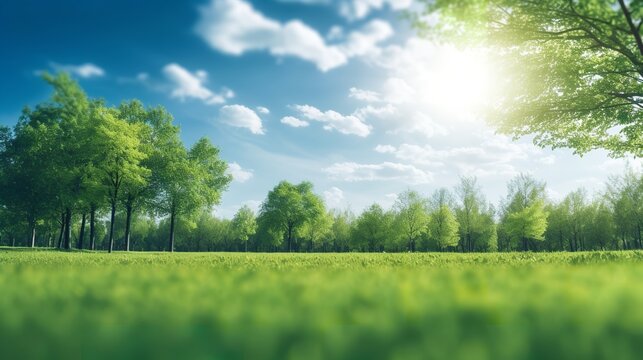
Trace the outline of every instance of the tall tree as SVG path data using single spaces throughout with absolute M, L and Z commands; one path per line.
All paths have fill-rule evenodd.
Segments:
M 389 246 L 395 250 L 399 250 L 397 244 L 387 244 L 387 241 L 391 239 L 394 217 L 393 213 L 384 211 L 379 204 L 374 204 L 369 207 L 355 220 L 352 237 L 353 249 L 364 251 L 382 251 Z
M 192 217 L 204 209 L 212 207 L 220 202 L 221 195 L 231 181 L 231 177 L 226 174 L 227 164 L 219 158 L 219 151 L 207 138 L 201 138 L 187 151 L 177 136 L 171 136 L 159 146 L 159 150 L 154 152 L 150 164 L 153 169 L 152 176 L 152 187 L 156 196 L 154 200 L 157 213 L 164 215 L 169 215 L 169 235 L 168 248 L 170 252 L 174 251 L 176 220 L 178 216 Z
M 539 241 L 544 240 L 544 236 L 547 226 L 547 214 L 545 210 L 545 184 L 536 180 L 531 175 L 520 174 L 510 181 L 508 185 L 508 194 L 505 202 L 501 221 L 503 224 L 504 229 L 512 240 L 521 244 L 524 251 L 529 250 L 529 243 L 532 241 Z
M 112 253 L 114 245 L 114 231 L 116 208 L 122 196 L 121 191 L 125 183 L 137 186 L 145 181 L 150 174 L 149 170 L 141 165 L 141 162 L 147 155 L 142 151 L 140 137 L 144 127 L 137 123 L 129 123 L 118 118 L 115 110 L 102 107 L 97 107 L 93 118 L 97 123 L 95 136 L 96 156 L 101 157 L 97 160 L 97 167 L 102 173 L 102 179 L 111 209 L 110 216 L 110 226 L 108 238 L 108 251 Z
M 399 194 L 395 203 L 394 208 L 396 212 L 396 227 L 407 244 L 409 251 L 414 252 L 416 249 L 416 242 L 426 230 L 429 219 L 427 208 L 428 207 L 427 200 L 423 198 L 415 191 L 408 190 Z
M 333 219 L 330 236 L 333 246 L 333 251 L 339 252 L 348 251 L 350 243 L 352 226 L 355 220 L 355 217 L 352 212 L 347 210 L 343 211 L 333 211 Z
M 308 221 L 312 220 L 321 215 L 324 208 L 323 202 L 319 196 L 313 193 L 313 185 L 309 182 L 305 182 L 295 185 L 283 180 L 272 190 L 268 194 L 266 200 L 262 203 L 259 218 L 259 225 L 264 229 L 263 234 L 271 234 L 278 237 L 278 240 L 286 240 L 286 250 L 290 252 L 293 250 L 293 244 L 295 236 L 300 228 Z
M 236 212 L 231 222 L 231 226 L 236 238 L 243 243 L 244 247 L 244 251 L 248 251 L 248 244 L 249 238 L 255 234 L 257 230 L 257 224 L 255 215 L 252 209 L 248 206 L 244 205 Z
M 456 217 L 460 226 L 460 250 L 469 252 L 483 250 L 490 250 L 496 247 L 497 236 L 494 219 L 494 209 L 487 203 L 475 177 L 462 177 L 455 191 L 458 199 L 458 204 L 455 209 Z
M 425 34 L 450 41 L 488 47 L 491 53 L 498 54 L 496 67 L 507 72 L 498 78 L 499 96 L 492 105 L 488 116 L 501 132 L 517 136 L 533 134 L 535 143 L 542 146 L 569 147 L 582 154 L 597 148 L 607 149 L 613 155 L 631 154 L 641 157 L 643 153 L 643 44 L 641 37 L 643 2 L 628 0 L 587 0 L 581 1 L 557 0 L 526 1 L 522 0 L 423 0 L 426 9 L 415 16 L 415 23 Z M 426 22 L 426 14 L 438 14 L 438 22 Z
M 459 239 L 459 225 L 455 216 L 448 206 L 445 204 L 441 204 L 436 210 L 431 213 L 431 215 L 428 227 L 428 235 L 435 243 L 438 249 L 443 250 L 457 246 Z

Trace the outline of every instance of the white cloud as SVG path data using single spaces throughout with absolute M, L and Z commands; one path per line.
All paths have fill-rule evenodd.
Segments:
M 349 97 L 352 98 L 362 101 L 369 102 L 377 102 L 381 101 L 380 96 L 380 94 L 374 91 L 361 89 L 353 87 L 349 89 Z
M 97 65 L 90 63 L 86 63 L 79 65 L 62 64 L 54 63 L 50 63 L 50 66 L 56 71 L 62 72 L 66 72 L 83 78 L 102 77 L 105 75 L 105 71 Z
M 258 113 L 266 115 L 270 113 L 270 110 L 267 108 L 262 106 L 258 106 L 256 109 Z
M 215 93 L 203 85 L 207 82 L 207 72 L 198 69 L 195 73 L 192 73 L 178 64 L 174 63 L 170 63 L 163 68 L 163 72 L 168 79 L 173 83 L 174 87 L 171 93 L 172 97 L 177 98 L 183 101 L 188 98 L 198 99 L 209 105 L 225 103 L 227 99 L 234 97 L 234 93 L 230 89 L 225 89 L 220 93 Z
M 452 147 L 444 150 L 437 150 L 428 145 L 403 144 L 397 147 L 389 145 L 378 145 L 374 150 L 380 153 L 393 155 L 397 159 L 418 166 L 433 168 L 440 168 L 448 166 L 456 169 L 458 173 L 479 176 L 514 175 L 519 172 L 514 166 L 516 161 L 527 160 L 539 154 L 542 151 L 526 144 L 514 143 L 506 137 L 496 136 L 475 146 Z
M 365 18 L 373 10 L 377 10 L 381 9 L 386 5 L 390 6 L 391 9 L 396 10 L 402 10 L 408 8 L 413 4 L 413 0 L 344 0 L 340 1 L 339 10 L 341 15 L 350 20 L 356 20 Z
M 324 112 L 310 105 L 294 105 L 293 108 L 304 118 L 315 121 L 322 122 L 325 130 L 336 130 L 343 134 L 347 134 L 356 135 L 361 137 L 365 137 L 369 135 L 371 131 L 371 126 L 363 122 L 361 119 L 354 115 L 343 115 L 333 110 L 329 110 Z
M 247 170 L 242 168 L 238 163 L 234 162 L 228 164 L 228 173 L 233 176 L 234 181 L 236 181 L 240 183 L 243 183 L 249 180 L 253 177 L 253 173 L 252 170 Z
M 376 164 L 361 164 L 353 162 L 344 162 L 342 163 L 336 163 L 323 170 L 328 174 L 331 179 L 351 182 L 366 181 L 397 181 L 412 184 L 425 184 L 433 181 L 433 173 L 420 169 L 412 165 L 399 163 L 387 162 Z
M 336 187 L 331 187 L 330 189 L 326 190 L 323 194 L 326 205 L 330 208 L 335 208 L 340 206 L 344 199 L 344 194 L 342 190 Z
M 380 153 L 394 153 L 396 152 L 396 148 L 394 146 L 388 145 L 378 145 L 373 149 L 377 152 Z
M 291 116 L 286 116 L 281 119 L 281 123 L 297 128 L 300 127 L 305 127 L 309 126 L 309 122 L 303 121 L 295 117 Z
M 394 32 L 392 27 L 388 22 L 378 19 L 374 19 L 362 27 L 360 31 L 351 32 L 344 43 L 339 46 L 343 53 L 348 57 L 361 56 L 369 54 L 378 54 L 380 49 L 377 45 L 381 42 L 392 36 Z
M 249 129 L 254 134 L 265 134 L 264 130 L 262 126 L 262 122 L 259 116 L 251 109 L 242 105 L 238 105 L 227 105 L 222 107 L 219 111 L 219 120 L 231 126 L 245 128 Z
M 345 64 L 351 57 L 377 53 L 376 48 L 378 43 L 390 37 L 393 31 L 390 25 L 382 20 L 375 20 L 365 25 L 361 31 L 355 31 L 349 34 L 345 43 L 330 46 L 317 31 L 301 21 L 296 19 L 283 23 L 267 17 L 257 10 L 249 3 L 243 0 L 211 0 L 210 4 L 200 7 L 200 18 L 195 27 L 196 32 L 208 45 L 217 50 L 232 55 L 241 55 L 248 51 L 267 51 L 276 56 L 293 56 L 313 63 L 322 71 L 327 71 Z
M 342 39 L 345 36 L 343 27 L 336 25 L 335 25 L 331 27 L 326 36 L 326 39 L 331 41 L 336 40 Z

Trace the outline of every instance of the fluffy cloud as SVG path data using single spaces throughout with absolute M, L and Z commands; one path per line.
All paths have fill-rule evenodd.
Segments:
M 353 87 L 349 89 L 349 97 L 362 101 L 369 102 L 377 102 L 381 101 L 380 94 L 374 91 L 361 89 Z
M 171 81 L 174 87 L 171 93 L 172 97 L 177 98 L 183 101 L 188 98 L 198 99 L 209 105 L 225 103 L 227 99 L 234 97 L 234 93 L 230 89 L 225 89 L 220 93 L 215 93 L 203 85 L 207 82 L 207 72 L 200 70 L 193 73 L 175 63 L 170 63 L 163 68 L 163 72 L 167 78 Z
M 79 65 L 62 64 L 54 63 L 50 63 L 51 68 L 58 72 L 65 72 L 84 78 L 101 77 L 105 75 L 105 71 L 97 65 L 90 63 L 86 63 Z
M 243 169 L 238 163 L 234 162 L 228 164 L 228 173 L 233 176 L 234 181 L 236 181 L 240 183 L 243 183 L 249 180 L 253 177 L 253 172 L 250 170 Z
M 248 51 L 265 50 L 276 56 L 293 56 L 313 63 L 322 71 L 327 71 L 345 64 L 350 57 L 377 53 L 375 45 L 391 36 L 393 31 L 389 24 L 381 20 L 374 20 L 364 26 L 363 30 L 350 33 L 345 43 L 330 46 L 316 30 L 299 20 L 293 20 L 283 23 L 267 17 L 255 9 L 247 2 L 243 0 L 212 0 L 208 5 L 200 7 L 200 18 L 195 27 L 196 32 L 209 45 L 216 50 L 232 55 L 241 55 Z
M 354 115 L 343 115 L 333 110 L 329 110 L 324 112 L 310 105 L 294 105 L 293 107 L 303 118 L 314 121 L 323 122 L 325 131 L 335 130 L 343 134 L 347 134 L 356 135 L 361 137 L 365 137 L 369 135 L 371 131 L 371 126 L 362 121 L 361 119 Z
M 261 114 L 262 114 L 266 115 L 270 113 L 270 110 L 268 108 L 261 106 L 259 106 L 255 109 Z
M 332 179 L 351 182 L 366 181 L 397 181 L 412 184 L 425 184 L 433 181 L 433 173 L 420 169 L 412 165 L 399 163 L 387 162 L 376 164 L 363 164 L 352 162 L 334 163 L 323 171 Z
M 242 105 L 225 105 L 219 111 L 219 120 L 222 122 L 231 126 L 245 128 L 249 129 L 254 134 L 265 134 L 264 130 L 262 126 L 262 119 L 251 109 Z
M 360 56 L 380 53 L 379 50 L 378 44 L 392 36 L 394 32 L 390 24 L 386 21 L 375 19 L 366 24 L 360 31 L 351 32 L 347 37 L 344 43 L 339 46 L 343 53 L 348 57 Z
M 336 187 L 331 187 L 330 189 L 326 190 L 323 194 L 326 205 L 331 208 L 335 208 L 339 206 L 340 206 L 344 199 L 344 194 L 342 190 Z
M 286 116 L 281 119 L 281 123 L 297 128 L 298 127 L 305 127 L 309 126 L 309 123 L 292 116 Z
M 476 146 L 453 147 L 443 150 L 437 150 L 429 145 L 423 145 L 403 144 L 397 147 L 389 145 L 377 145 L 374 150 L 379 153 L 393 155 L 396 159 L 424 168 L 440 168 L 448 166 L 453 167 L 461 173 L 479 176 L 508 175 L 514 175 L 518 173 L 514 166 L 515 162 L 521 160 L 527 160 L 539 154 L 542 151 L 527 144 L 514 143 L 505 136 L 497 136 L 484 141 Z
M 356 20 L 365 18 L 373 10 L 378 10 L 384 7 L 384 5 L 388 5 L 392 10 L 402 10 L 408 8 L 413 4 L 413 0 L 344 0 L 339 2 L 339 10 L 341 15 L 350 20 Z

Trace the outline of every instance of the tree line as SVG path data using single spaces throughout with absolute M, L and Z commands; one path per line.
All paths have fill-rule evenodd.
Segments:
M 43 77 L 54 88 L 51 99 L 31 109 L 26 107 L 14 128 L 0 127 L 0 245 L 54 247 L 65 249 L 164 251 L 233 251 L 362 252 L 449 251 L 472 252 L 512 251 L 570 251 L 643 248 L 643 175 L 630 169 L 620 176 L 611 177 L 603 192 L 591 198 L 582 188 L 557 201 L 546 198 L 545 183 L 522 173 L 508 183 L 506 196 L 497 207 L 487 200 L 474 177 L 463 177 L 454 189 L 438 189 L 428 196 L 409 190 L 402 192 L 389 211 L 374 203 L 357 216 L 349 210 L 329 210 L 310 182 L 293 184 L 283 180 L 269 192 L 257 213 L 247 206 L 241 207 L 231 220 L 213 216 L 213 209 L 230 182 L 226 163 L 219 158 L 219 150 L 204 137 L 187 149 L 180 139 L 180 132 L 171 115 L 163 107 L 146 107 L 137 99 L 109 108 L 102 100 L 89 98 L 67 74 Z
M 169 221 L 164 250 L 174 251 L 175 223 L 183 217 L 189 217 L 218 203 L 231 178 L 226 172 L 227 164 L 219 158 L 219 150 L 206 138 L 202 138 L 189 148 L 185 147 L 179 136 L 179 128 L 173 124 L 173 116 L 162 107 L 145 107 L 139 100 L 124 102 L 116 107 L 108 107 L 103 100 L 89 98 L 78 84 L 65 73 L 53 76 L 46 73 L 42 78 L 54 88 L 51 98 L 33 108 L 25 108 L 14 128 L 0 127 L 0 235 L 5 243 L 19 241 L 22 245 L 31 246 L 41 245 L 66 249 L 105 249 L 111 252 L 115 247 L 115 239 L 122 240 L 117 249 L 130 250 L 133 221 L 141 212 L 154 217 L 167 217 Z M 116 233 L 117 213 L 125 213 L 125 224 L 122 232 Z

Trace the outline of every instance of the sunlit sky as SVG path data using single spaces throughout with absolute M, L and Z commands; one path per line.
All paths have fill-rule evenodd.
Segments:
M 517 141 L 498 135 L 476 115 L 476 107 L 492 90 L 498 74 L 479 50 L 463 51 L 418 38 L 401 14 L 418 6 L 411 0 L 328 0 L 70 1 L 5 1 L 0 4 L 0 38 L 2 78 L 0 85 L 0 124 L 14 125 L 23 107 L 47 99 L 50 90 L 37 75 L 43 71 L 70 71 L 91 97 L 101 97 L 114 106 L 123 100 L 137 98 L 149 105 L 163 104 L 174 115 L 187 145 L 206 135 L 219 147 L 235 178 L 216 212 L 228 218 L 244 203 L 256 209 L 269 190 L 281 180 L 314 182 L 316 192 L 323 196 L 330 208 L 350 208 L 357 213 L 375 201 L 389 208 L 398 193 L 409 188 L 427 194 L 441 187 L 452 188 L 462 175 L 476 175 L 488 199 L 496 204 L 505 193 L 507 180 L 523 171 L 547 182 L 549 196 L 555 199 L 581 186 L 592 192 L 600 189 L 609 175 L 623 171 L 626 161 L 608 158 L 604 152 L 595 151 L 581 158 L 564 149 L 554 151 L 535 147 L 528 138 Z M 640 170 L 641 160 L 630 163 Z

